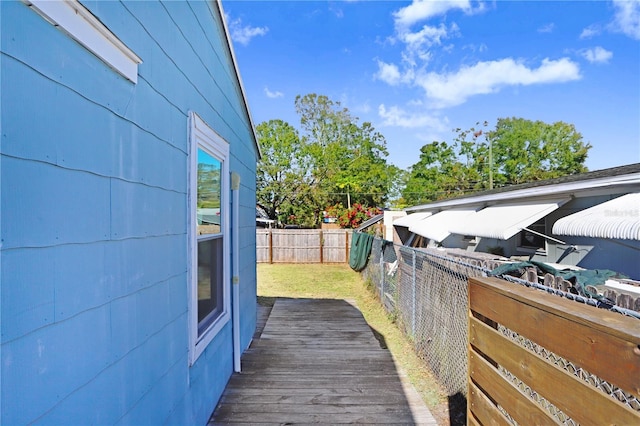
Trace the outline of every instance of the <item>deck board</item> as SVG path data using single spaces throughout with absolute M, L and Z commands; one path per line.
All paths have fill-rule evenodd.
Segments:
M 262 331 L 242 357 L 242 373 L 233 375 L 208 425 L 231 424 L 348 424 L 352 423 L 437 425 L 435 420 L 404 374 L 398 371 L 389 350 L 382 348 L 360 312 L 351 302 L 341 300 L 299 299 L 277 299 Z

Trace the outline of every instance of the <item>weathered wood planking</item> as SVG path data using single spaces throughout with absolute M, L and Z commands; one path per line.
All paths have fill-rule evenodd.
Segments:
M 232 377 L 209 425 L 241 423 L 272 423 L 276 424 L 305 423 L 343 424 L 348 423 L 437 425 L 435 420 L 415 390 L 409 385 L 405 376 L 397 371 L 390 353 L 382 348 L 359 311 L 352 304 L 342 300 L 277 299 L 260 338 L 256 339 L 242 359 L 243 372 Z

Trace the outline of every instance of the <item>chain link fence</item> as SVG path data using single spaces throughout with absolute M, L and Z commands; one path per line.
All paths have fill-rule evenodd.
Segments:
M 415 350 L 425 361 L 440 383 L 450 395 L 467 393 L 467 373 L 468 281 L 469 277 L 487 276 L 483 268 L 440 255 L 436 250 L 415 249 L 398 245 L 376 238 L 373 243 L 370 257 L 366 268 L 362 271 L 364 279 L 374 285 L 387 311 L 393 315 L 412 343 Z
M 485 277 L 496 266 L 491 260 L 473 259 L 463 255 L 455 257 L 448 256 L 435 249 L 418 249 L 397 245 L 375 237 L 367 266 L 362 272 L 363 278 L 375 288 L 385 308 L 397 321 L 412 343 L 415 350 L 425 362 L 449 395 L 461 394 L 467 396 L 468 288 L 468 279 L 472 277 Z M 640 411 L 640 402 L 633 395 L 626 393 L 593 375 L 552 354 L 546 354 L 543 349 L 532 346 L 531 342 L 500 326 L 502 333 L 531 350 L 554 362 L 558 366 L 611 396 L 635 411 Z M 599 301 L 514 277 L 503 277 L 509 281 L 535 288 L 585 304 L 599 307 Z M 575 424 L 574 422 L 541 399 L 542 404 L 560 423 Z M 612 311 L 640 319 L 638 312 L 612 305 Z M 527 387 L 519 380 L 503 370 L 504 375 L 520 388 Z

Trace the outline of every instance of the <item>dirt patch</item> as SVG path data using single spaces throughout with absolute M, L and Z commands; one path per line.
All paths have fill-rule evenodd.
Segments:
M 465 426 L 467 423 L 466 418 L 467 402 L 465 397 L 461 394 L 455 394 L 457 395 L 450 396 L 435 407 L 430 408 L 431 411 L 438 424 L 442 426 Z

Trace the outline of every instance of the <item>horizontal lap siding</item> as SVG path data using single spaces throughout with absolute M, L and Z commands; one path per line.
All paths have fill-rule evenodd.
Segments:
M 77 419 L 77 423 L 161 424 L 170 419 L 203 424 L 213 409 L 232 370 L 230 325 L 223 330 L 191 369 L 188 365 L 187 256 L 187 112 L 194 111 L 231 144 L 231 170 L 241 173 L 241 309 L 255 312 L 255 166 L 256 154 L 232 68 L 213 7 L 210 3 L 83 2 L 105 25 L 142 59 L 137 85 L 128 82 L 77 43 L 19 2 L 1 2 L 2 35 L 2 131 L 0 171 L 2 323 L 2 424 L 53 423 Z M 242 344 L 248 346 L 256 313 L 242 318 Z

